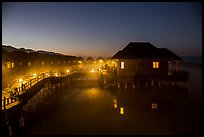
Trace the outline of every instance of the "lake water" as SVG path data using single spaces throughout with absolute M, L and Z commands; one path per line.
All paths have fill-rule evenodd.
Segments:
M 189 87 L 185 95 L 180 95 L 152 90 L 144 90 L 140 89 L 132 90 L 120 90 L 102 89 L 98 87 L 82 88 L 76 88 L 69 90 L 67 89 L 66 93 L 56 111 L 42 121 L 38 123 L 28 130 L 25 134 L 34 135 L 53 135 L 51 134 L 59 135 L 82 134 L 118 134 L 116 135 L 125 134 L 143 135 L 162 134 L 200 134 L 201 130 L 201 114 L 202 92 L 202 68 L 198 67 L 191 67 L 183 65 L 180 69 L 189 71 Z M 123 114 L 121 114 L 121 110 L 123 107 Z

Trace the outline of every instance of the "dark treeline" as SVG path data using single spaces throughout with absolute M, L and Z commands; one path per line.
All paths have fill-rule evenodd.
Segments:
M 2 62 L 23 62 L 21 63 L 28 62 L 40 62 L 44 61 L 45 63 L 48 62 L 50 63 L 52 61 L 54 63 L 60 61 L 60 62 L 65 61 L 73 61 L 71 62 L 76 61 L 80 59 L 74 56 L 65 55 L 57 54 L 47 54 L 35 52 L 27 53 L 24 51 L 15 51 L 9 52 L 3 48 L 2 49 Z

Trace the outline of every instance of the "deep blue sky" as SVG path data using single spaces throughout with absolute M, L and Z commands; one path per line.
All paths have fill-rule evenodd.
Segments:
M 89 56 L 96 57 L 100 56 L 105 57 L 113 56 L 118 50 L 123 48 L 131 41 L 147 41 L 158 47 L 167 48 L 174 52 L 180 56 L 202 56 L 202 7 L 201 3 L 156 3 L 137 3 L 139 2 L 131 3 L 92 3 L 88 2 L 84 3 L 39 3 L 25 2 L 23 3 L 3 3 L 2 8 L 2 44 L 18 47 L 31 48 L 37 50 L 47 50 L 69 55 L 73 55 L 85 57 Z

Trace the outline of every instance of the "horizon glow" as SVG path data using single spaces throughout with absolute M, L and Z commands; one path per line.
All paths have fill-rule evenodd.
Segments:
M 100 57 L 111 57 L 119 50 L 123 49 L 130 41 L 144 41 L 149 42 L 159 48 L 167 48 L 173 52 L 180 56 L 202 56 L 202 3 L 174 2 L 144 2 L 146 3 L 138 2 L 130 3 L 119 2 L 115 3 L 107 2 L 109 3 L 91 2 L 81 3 L 68 2 L 64 3 L 50 2 L 4 2 L 2 5 L 2 44 L 22 48 L 27 48 L 37 50 L 43 50 L 56 52 L 67 55 L 87 57 L 91 56 L 95 58 Z

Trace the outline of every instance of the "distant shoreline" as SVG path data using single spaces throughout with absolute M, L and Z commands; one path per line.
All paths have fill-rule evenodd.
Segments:
M 186 67 L 197 67 L 195 68 L 199 67 L 197 68 L 202 68 L 202 61 L 201 63 L 193 62 L 183 62 L 182 65 Z
M 202 68 L 202 56 L 184 56 L 182 57 L 181 57 L 183 61 L 182 60 L 182 65 L 186 67 L 197 67 Z

